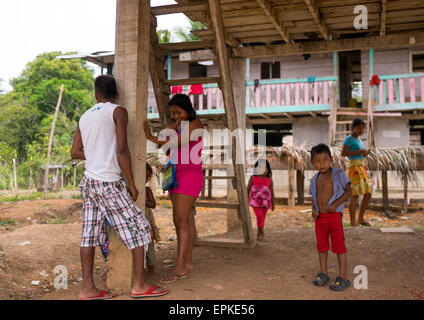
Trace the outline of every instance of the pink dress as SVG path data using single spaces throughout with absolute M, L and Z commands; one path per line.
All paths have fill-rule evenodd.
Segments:
M 250 207 L 260 207 L 268 209 L 272 207 L 271 200 L 271 192 L 270 188 L 271 182 L 271 178 L 269 177 L 263 178 L 259 176 L 253 176 L 253 182 L 249 202 Z
M 178 151 L 176 166 L 176 180 L 178 185 L 177 188 L 172 188 L 168 190 L 168 194 L 176 193 L 188 195 L 197 198 L 202 190 L 204 182 L 204 178 L 202 169 L 201 154 L 203 146 L 203 141 L 201 137 L 196 141 L 190 141 L 188 144 L 178 147 L 177 151 Z

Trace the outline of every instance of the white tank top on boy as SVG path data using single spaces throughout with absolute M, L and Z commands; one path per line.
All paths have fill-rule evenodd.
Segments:
M 85 166 L 85 175 L 89 178 L 96 180 L 108 182 L 117 181 L 121 179 L 121 169 L 118 162 L 117 155 L 117 148 L 115 123 L 113 119 L 113 113 L 118 105 L 108 102 L 106 103 L 98 103 L 86 112 L 80 119 L 79 123 L 86 161 Z

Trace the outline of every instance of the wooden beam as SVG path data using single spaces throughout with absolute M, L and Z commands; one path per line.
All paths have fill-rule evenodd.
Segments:
M 231 132 L 239 128 L 237 117 L 234 95 L 232 87 L 232 81 L 230 73 L 230 66 L 228 52 L 225 43 L 225 36 L 221 11 L 220 0 L 209 0 L 210 15 L 212 20 L 212 26 L 215 36 L 215 46 L 221 80 L 220 87 L 222 92 L 227 119 L 227 123 L 228 127 Z M 237 192 L 240 205 L 239 212 L 239 217 L 242 222 L 244 237 L 246 243 L 251 243 L 255 242 L 253 235 L 252 225 L 250 217 L 250 210 L 248 204 L 247 188 L 245 182 L 245 174 L 244 165 L 237 162 L 236 138 L 232 136 L 232 158 Z
M 214 83 L 218 83 L 220 79 L 219 77 L 206 77 L 204 78 L 196 78 L 180 79 L 176 79 L 166 80 L 165 82 L 166 84 L 171 86 L 180 85 L 201 84 L 207 84 Z
M 421 31 L 381 36 L 375 36 L 369 37 L 334 40 L 312 41 L 298 43 L 282 44 L 278 44 L 267 46 L 254 46 L 238 48 L 233 48 L 232 53 L 233 57 L 254 58 L 282 56 L 297 55 L 312 53 L 322 53 L 342 51 L 349 51 L 374 48 L 375 49 L 381 49 L 398 48 L 418 46 L 424 45 L 424 32 Z
M 150 0 L 117 0 L 115 59 L 114 75 L 117 83 L 119 95 L 119 105 L 124 106 L 128 112 L 128 141 L 135 183 L 139 191 L 139 196 L 136 204 L 144 213 L 145 203 L 145 187 L 146 141 L 143 128 L 143 121 L 146 117 L 146 110 L 148 94 L 148 78 L 150 54 Z M 109 255 L 107 285 L 109 287 L 127 292 L 131 290 L 132 284 L 132 257 L 131 253 L 118 238 L 115 232 L 111 229 L 109 237 Z
M 380 28 L 380 34 L 381 36 L 385 36 L 386 35 L 386 31 L 387 13 L 387 0 L 381 0 L 381 4 L 380 21 L 381 19 Z
M 281 21 L 279 20 L 277 12 L 272 8 L 272 6 L 271 1 L 267 0 L 256 0 L 258 4 L 263 10 L 263 11 L 268 17 L 283 39 L 286 43 L 290 43 L 291 41 L 290 37 L 285 27 Z
M 162 15 L 178 13 L 186 13 L 193 12 L 206 11 L 208 7 L 207 3 L 202 1 L 197 1 L 195 2 L 194 2 L 179 4 L 168 5 L 152 7 L 151 10 L 152 14 L 156 16 L 158 15 Z
M 316 0 L 305 0 L 305 3 L 310 13 L 314 19 L 317 26 L 321 34 L 326 41 L 329 37 L 329 33 L 327 28 L 320 11 L 317 5 Z
M 216 58 L 214 53 L 212 49 L 209 49 L 205 50 L 199 50 L 181 53 L 179 55 L 179 60 L 182 62 L 191 62 L 208 61 L 213 60 Z
M 170 90 L 169 86 L 164 85 L 166 79 L 164 70 L 163 65 L 163 59 L 160 58 L 160 55 L 156 54 L 158 50 L 159 41 L 156 31 L 155 33 L 156 28 L 151 28 L 151 38 L 150 59 L 149 68 L 154 92 L 158 110 L 161 127 L 163 129 L 167 128 L 171 121 L 170 107 L 168 108 Z M 156 17 L 155 20 L 156 23 Z
M 173 43 L 159 44 L 159 49 L 165 52 L 179 51 L 188 50 L 193 50 L 202 49 L 213 48 L 215 42 L 211 41 L 189 41 L 187 42 L 177 42 Z

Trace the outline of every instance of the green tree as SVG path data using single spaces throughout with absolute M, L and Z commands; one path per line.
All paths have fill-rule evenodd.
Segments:
M 190 25 L 190 30 L 188 31 L 180 27 L 175 30 L 175 33 L 179 39 L 183 41 L 183 42 L 194 41 L 200 40 L 201 39 L 190 32 L 193 31 L 207 29 L 205 28 L 207 27 L 200 22 L 198 21 L 193 21 L 189 19 L 188 18 Z
M 59 92 L 59 88 L 62 83 L 66 86 L 62 101 L 61 110 L 65 115 L 71 119 L 76 119 L 88 108 L 94 104 L 93 89 L 94 78 L 92 69 L 88 67 L 85 61 L 77 59 L 67 60 L 55 59 L 58 56 L 63 54 L 60 52 L 52 52 L 39 55 L 33 62 L 28 63 L 21 75 L 11 81 L 14 94 L 22 97 L 29 105 L 37 107 L 42 116 L 46 116 L 54 112 L 58 97 Z
M 171 39 L 171 32 L 169 30 L 165 29 L 166 30 L 159 30 L 158 29 L 157 34 L 159 41 L 160 44 L 165 43 L 169 43 Z

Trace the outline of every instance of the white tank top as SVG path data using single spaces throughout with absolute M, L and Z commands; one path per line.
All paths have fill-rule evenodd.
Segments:
M 121 180 L 121 171 L 117 157 L 117 147 L 115 125 L 113 118 L 113 113 L 118 105 L 108 102 L 106 103 L 99 103 L 90 109 L 80 118 L 79 125 L 81 133 L 85 158 L 86 158 L 85 167 L 85 175 L 89 178 L 96 180 L 110 182 Z

